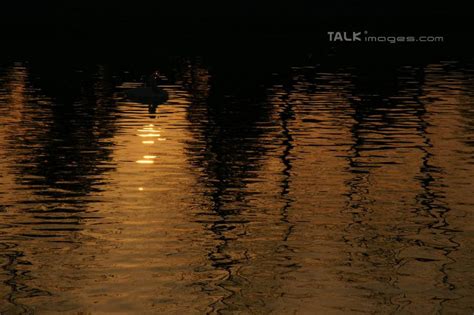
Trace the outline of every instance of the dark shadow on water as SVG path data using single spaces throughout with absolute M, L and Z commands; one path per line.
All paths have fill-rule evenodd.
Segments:
M 188 146 L 188 154 L 192 168 L 200 170 L 199 181 L 206 189 L 206 196 L 209 201 L 209 209 L 196 219 L 215 235 L 216 246 L 208 255 L 209 263 L 217 270 L 225 271 L 228 275 L 216 284 L 223 293 L 213 292 L 221 297 L 210 306 L 211 312 L 232 311 L 239 305 L 235 287 L 240 287 L 247 281 L 239 275 L 239 269 L 244 265 L 249 263 L 250 258 L 247 253 L 250 249 L 234 248 L 238 239 L 246 237 L 246 225 L 250 222 L 245 219 L 252 210 L 248 205 L 252 195 L 246 186 L 253 181 L 266 155 L 266 149 L 262 142 L 266 132 L 256 124 L 268 121 L 270 110 L 265 103 L 265 90 L 255 81 L 249 82 L 245 72 L 237 73 L 225 68 L 214 67 L 210 71 L 198 61 L 191 61 L 184 81 L 193 98 L 187 114 L 188 119 L 191 123 L 192 139 Z M 213 291 L 213 285 L 209 282 L 209 287 L 204 289 Z
M 391 280 L 383 285 L 395 290 L 400 290 L 395 284 L 394 279 L 401 277 L 399 269 L 411 260 L 401 260 L 397 258 L 400 251 L 416 244 L 429 250 L 435 258 L 438 251 L 442 251 L 446 261 L 440 264 L 436 259 L 418 259 L 436 269 L 440 276 L 445 297 L 436 297 L 439 309 L 443 310 L 443 303 L 452 299 L 450 291 L 454 289 L 449 280 L 446 267 L 454 261 L 448 256 L 460 246 L 454 241 L 455 233 L 449 229 L 449 224 L 445 217 L 450 208 L 444 204 L 442 184 L 435 184 L 443 181 L 443 170 L 431 164 L 431 150 L 432 146 L 425 117 L 427 113 L 423 98 L 429 95 L 431 91 L 424 89 L 426 68 L 422 65 L 403 68 L 384 69 L 384 73 L 365 69 L 361 72 L 354 74 L 354 88 L 349 92 L 351 105 L 354 111 L 353 118 L 355 122 L 351 130 L 354 143 L 348 153 L 349 170 L 353 173 L 353 179 L 347 182 L 349 190 L 348 197 L 347 213 L 352 214 L 354 222 L 346 227 L 345 242 L 356 250 L 348 257 L 352 265 L 362 261 L 367 265 L 367 273 L 376 273 L 381 260 L 386 262 L 386 268 L 390 268 Z M 379 238 L 386 232 L 379 231 L 379 227 L 371 223 L 371 217 L 380 210 L 376 206 L 377 201 L 371 192 L 377 187 L 372 178 L 374 170 L 385 165 L 399 164 L 397 151 L 404 148 L 413 152 L 422 151 L 417 179 L 421 192 L 416 196 L 417 208 L 406 213 L 415 222 L 426 216 L 431 217 L 432 223 L 422 224 L 418 223 L 418 235 L 408 236 L 403 223 L 394 223 L 398 235 L 392 236 L 393 247 Z M 449 244 L 441 248 L 424 243 L 417 238 L 426 233 L 436 233 Z M 404 303 L 397 306 L 397 311 L 402 311 L 407 305 L 418 302 L 405 295 L 403 299 Z M 406 137 L 406 130 L 415 129 L 416 141 Z M 376 295 L 385 294 L 384 291 L 372 293 Z M 383 138 L 372 137 L 384 134 Z M 382 162 L 379 154 L 385 155 Z
M 3 72 L 1 80 L 7 95 L 11 93 L 12 101 L 17 110 L 24 116 L 18 124 L 12 124 L 6 137 L 9 158 L 16 160 L 12 170 L 16 177 L 17 184 L 30 191 L 28 199 L 18 200 L 18 205 L 9 205 L 23 212 L 19 222 L 11 223 L 20 227 L 20 233 L 12 235 L 8 242 L 2 243 L 2 259 L 7 260 L 3 267 L 4 271 L 9 274 L 5 284 L 11 288 L 6 298 L 12 306 L 6 310 L 17 314 L 30 313 L 34 310 L 20 301 L 52 293 L 28 285 L 36 276 L 30 257 L 21 250 L 22 243 L 32 239 L 44 244 L 47 252 L 48 242 L 70 242 L 72 247 L 79 247 L 81 241 L 75 233 L 82 231 L 83 220 L 96 220 L 101 215 L 87 211 L 90 192 L 99 191 L 104 183 L 102 176 L 113 168 L 110 158 L 113 144 L 111 139 L 115 131 L 114 120 L 114 105 L 109 75 L 106 68 L 73 69 L 63 65 L 25 65 L 11 67 Z

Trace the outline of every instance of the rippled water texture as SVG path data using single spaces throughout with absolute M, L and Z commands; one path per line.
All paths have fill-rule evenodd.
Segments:
M 32 63 L 3 64 L 0 71 L 0 314 L 67 312 L 73 314 L 115 312 L 141 314 L 267 313 L 286 314 L 408 313 L 417 314 L 471 314 L 474 309 L 474 236 L 473 232 L 474 180 L 474 67 L 454 61 L 419 65 L 400 65 L 384 68 L 317 66 L 277 69 L 252 80 L 234 78 L 231 71 L 222 71 L 199 59 L 174 59 L 162 73 L 161 87 L 169 93 L 169 99 L 155 108 L 125 100 L 120 92 L 123 88 L 137 86 L 146 71 L 114 66 L 49 67 Z

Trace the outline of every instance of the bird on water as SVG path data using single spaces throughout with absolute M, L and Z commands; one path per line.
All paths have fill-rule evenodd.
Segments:
M 139 103 L 148 104 L 149 110 L 154 112 L 159 104 L 166 102 L 168 98 L 168 94 L 165 90 L 161 89 L 158 85 L 160 77 L 158 72 L 155 72 L 149 76 L 147 81 L 145 82 L 145 86 L 136 88 L 128 89 L 123 92 L 127 99 Z

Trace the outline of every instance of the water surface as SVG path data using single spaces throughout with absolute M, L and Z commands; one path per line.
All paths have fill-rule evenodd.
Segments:
M 236 78 L 231 71 L 221 71 L 200 59 L 176 59 L 164 68 L 162 87 L 169 95 L 169 100 L 155 108 L 125 100 L 120 93 L 123 88 L 137 86 L 146 70 L 106 65 L 51 67 L 26 62 L 2 64 L 0 77 L 0 314 L 44 313 L 215 314 L 341 314 L 354 313 L 471 314 L 474 309 L 474 234 L 473 230 L 474 182 L 474 67 L 452 60 L 420 65 L 395 65 L 382 69 L 357 66 L 299 65 L 262 74 L 249 73 Z

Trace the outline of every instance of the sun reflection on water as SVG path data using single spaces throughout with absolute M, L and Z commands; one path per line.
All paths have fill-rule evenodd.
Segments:
M 152 164 L 155 162 L 152 160 L 137 160 L 136 163 L 141 164 Z

